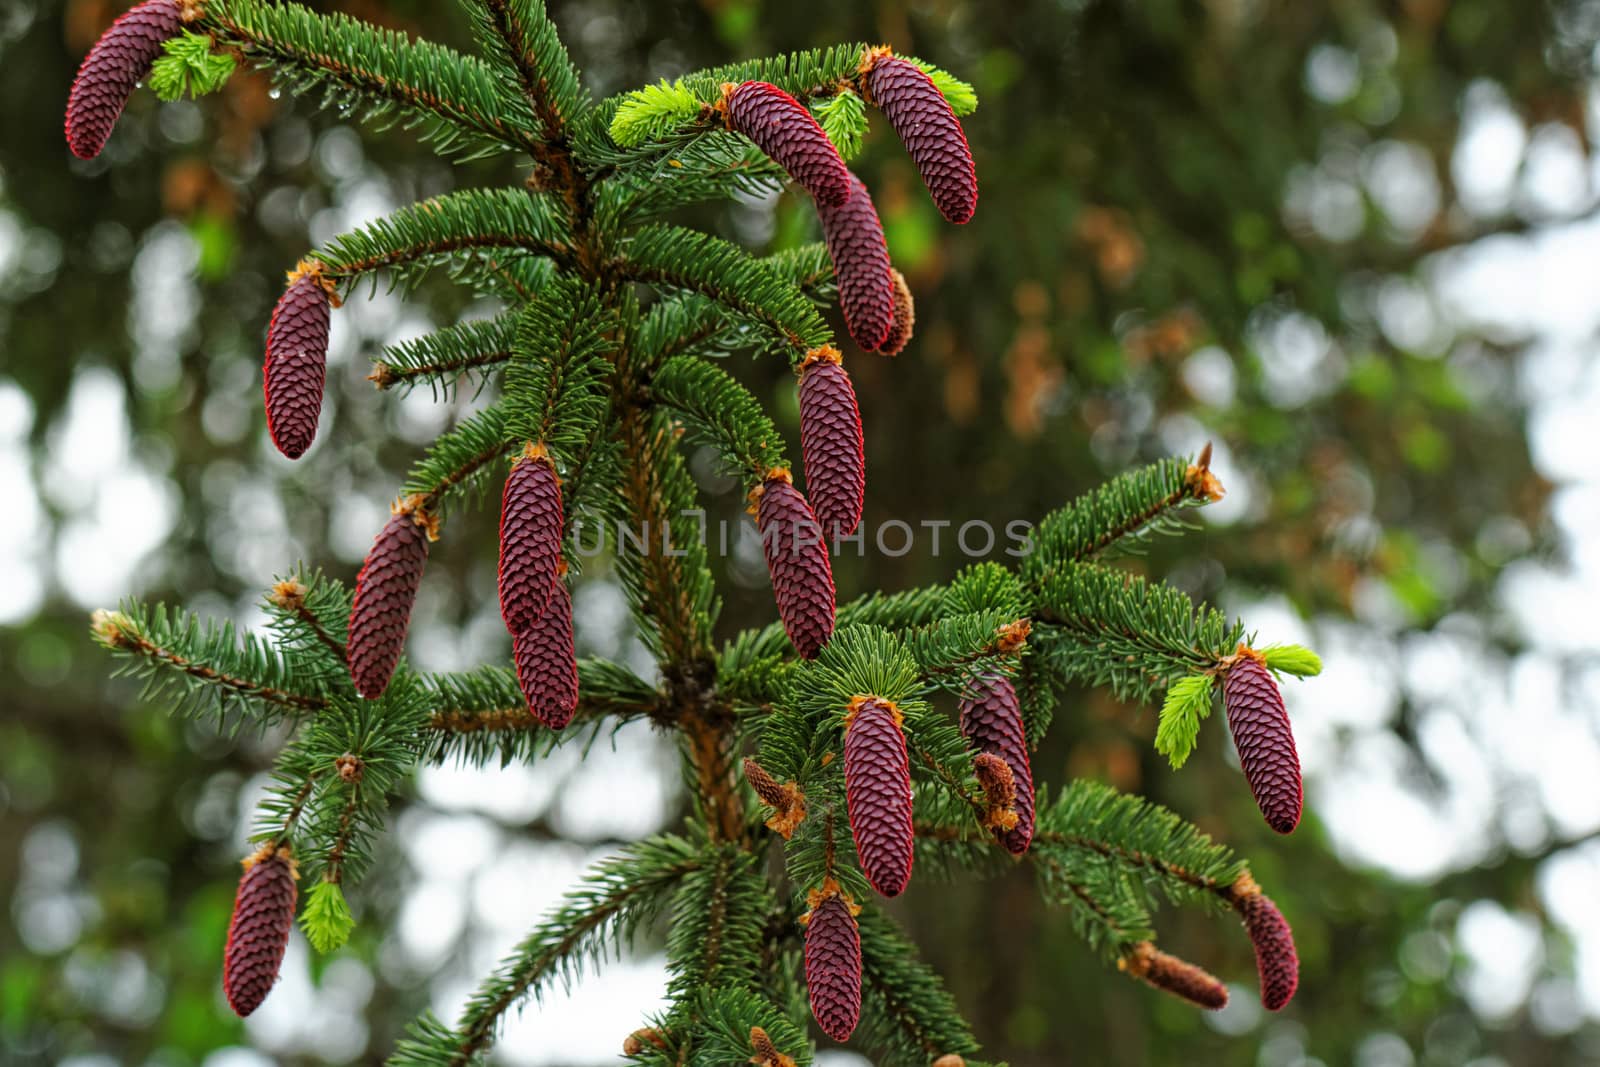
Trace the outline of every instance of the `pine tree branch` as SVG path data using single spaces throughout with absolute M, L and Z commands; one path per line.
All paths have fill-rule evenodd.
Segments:
M 294 714 L 323 709 L 329 704 L 324 696 L 295 692 L 287 683 L 281 659 L 245 634 L 242 648 L 234 645 L 232 627 L 204 627 L 192 615 L 176 626 L 170 625 L 164 608 L 158 606 L 152 615 L 131 604 L 116 612 L 96 612 L 93 627 L 94 638 L 109 649 L 144 662 L 151 682 L 146 697 L 154 697 L 163 687 L 153 672 L 168 671 L 227 697 L 246 698 Z M 217 661 L 255 668 L 254 676 L 241 669 L 212 666 Z
M 341 103 L 358 100 L 377 118 L 396 111 L 413 121 L 433 122 L 425 138 L 444 151 L 469 157 L 497 149 L 512 148 L 532 152 L 540 145 L 531 111 L 499 93 L 493 73 L 480 61 L 428 42 L 414 42 L 395 32 L 374 27 L 342 15 L 322 16 L 296 4 L 278 5 L 249 0 L 208 0 L 198 27 L 210 32 L 218 45 L 239 47 L 250 59 L 275 71 L 300 92 L 315 86 L 327 87 Z
M 602 958 L 609 942 L 621 942 L 654 914 L 661 895 L 703 864 L 703 857 L 681 838 L 660 836 L 638 844 L 602 864 L 541 923 L 469 1001 L 455 1029 L 447 1030 L 429 1018 L 412 1029 L 411 1039 L 404 1041 L 389 1062 L 396 1067 L 466 1067 L 492 1044 L 504 1013 L 525 997 L 537 992 L 555 976 L 576 974 L 584 955 Z
M 434 384 L 436 397 L 442 391 L 447 397 L 456 380 L 470 372 L 498 366 L 511 359 L 515 335 L 516 315 L 508 313 L 488 320 L 459 323 L 385 349 L 369 377 L 379 389 L 386 390 L 399 386 L 408 389 L 422 380 Z

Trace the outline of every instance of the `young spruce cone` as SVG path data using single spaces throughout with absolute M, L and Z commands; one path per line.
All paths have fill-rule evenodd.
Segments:
M 837 150 L 810 112 L 789 94 L 775 86 L 764 82 L 749 81 L 738 85 L 723 85 L 723 100 L 728 128 L 750 139 L 814 197 L 820 206 L 843 204 L 850 194 L 847 169 Z
M 765 1030 L 758 1026 L 750 1029 L 750 1042 L 752 1054 L 748 1062 L 759 1067 L 797 1067 L 794 1059 L 778 1050 Z
M 564 518 L 560 480 L 544 447 L 530 442 L 512 467 L 503 488 L 498 583 L 501 612 L 506 625 L 513 637 L 534 624 L 546 612 L 556 580 Z
M 245 871 L 239 883 L 224 956 L 223 987 L 230 1006 L 241 1017 L 249 1016 L 266 998 L 278 976 L 295 914 L 297 895 L 295 864 L 287 848 L 274 848 L 268 845 L 244 861 Z
M 82 62 L 70 91 L 65 120 L 65 135 L 72 153 L 82 159 L 92 159 L 100 153 L 135 86 L 148 75 L 156 59 L 162 55 L 164 42 L 181 34 L 183 15 L 178 0 L 146 0 L 119 16 L 97 41 Z
M 837 886 L 829 879 L 821 892 L 813 891 L 811 909 L 805 918 L 805 972 L 810 1004 L 814 1017 L 825 1033 L 838 1042 L 845 1042 L 854 1030 L 860 1017 L 862 965 L 859 932 L 855 917 L 858 908 L 841 895 Z
M 889 333 L 877 351 L 886 356 L 896 356 L 905 348 L 913 336 L 915 323 L 914 300 L 905 277 L 897 270 L 891 267 L 890 273 L 893 284 L 893 316 Z
M 570 722 L 578 703 L 578 681 L 574 643 L 571 600 L 564 579 L 557 577 L 553 583 L 549 604 L 543 615 L 528 628 L 514 635 L 513 648 L 518 679 L 530 711 L 540 722 L 552 729 L 562 729 Z
M 1154 987 L 1175 995 L 1196 1005 L 1211 1010 L 1219 1010 L 1227 1005 L 1228 997 L 1227 989 L 1219 980 L 1198 966 L 1159 950 L 1148 941 L 1135 944 L 1132 954 L 1117 961 L 1120 968 Z
M 1257 889 L 1238 898 L 1235 906 L 1241 917 L 1255 952 L 1258 970 L 1262 1003 L 1270 1011 L 1279 1011 L 1292 999 L 1298 984 L 1298 958 L 1291 928 L 1275 904 Z
M 886 241 L 882 225 L 868 190 L 855 174 L 847 172 L 850 196 L 836 207 L 819 203 L 818 210 L 828 250 L 835 269 L 841 306 L 850 335 L 859 346 L 869 351 L 879 349 L 891 333 L 895 300 L 894 286 Z
M 809 351 L 800 367 L 799 400 L 802 452 L 809 500 L 826 541 L 852 534 L 860 523 L 864 499 L 865 475 L 864 445 L 858 406 L 852 384 L 841 363 L 840 353 L 830 345 Z
M 301 265 L 289 275 L 291 281 L 276 305 L 269 325 L 263 374 L 263 385 L 269 433 L 276 447 L 289 459 L 297 459 L 308 449 L 314 439 L 322 405 L 330 326 L 331 291 L 315 263 Z
M 892 702 L 873 697 L 854 697 L 845 726 L 844 767 L 848 818 L 862 869 L 869 883 L 885 897 L 895 897 L 903 891 L 911 878 L 913 859 L 912 792 L 905 739 L 901 729 L 901 714 Z
M 385 691 L 403 650 L 412 609 L 427 558 L 430 541 L 437 539 L 437 525 L 422 507 L 420 495 L 397 500 L 391 509 L 393 514 L 377 536 L 357 578 L 348 636 L 348 662 L 355 687 L 362 696 L 373 700 Z
M 964 224 L 974 215 L 978 193 L 975 167 L 962 127 L 943 95 L 928 75 L 914 64 L 883 49 L 870 50 L 863 62 L 863 83 L 868 101 L 882 110 L 903 141 L 941 214 L 951 223 Z
M 1247 780 L 1269 827 L 1285 835 L 1295 829 L 1302 814 L 1303 790 L 1300 766 L 1290 723 L 1278 685 L 1256 652 L 1243 648 L 1224 678 L 1224 699 L 1229 727 Z
M 1035 818 L 1034 790 L 1020 706 L 1013 684 L 1007 676 L 998 673 L 977 676 L 969 684 L 960 701 L 960 729 L 979 753 L 991 753 L 1005 760 L 1012 772 L 1016 795 L 1017 823 L 1012 829 L 996 832 L 996 837 L 1012 854 L 1021 855 L 1027 851 L 1032 841 Z
M 790 641 L 803 658 L 814 659 L 832 636 L 835 612 L 835 593 L 828 550 L 811 507 L 792 484 L 789 472 L 780 468 L 770 472 L 765 482 L 752 495 L 757 497 L 757 523 L 775 595 L 778 612 Z

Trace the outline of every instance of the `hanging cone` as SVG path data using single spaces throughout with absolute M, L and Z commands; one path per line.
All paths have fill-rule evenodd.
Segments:
M 808 352 L 801 364 L 798 390 L 802 451 L 808 498 L 826 542 L 853 534 L 860 522 L 864 503 L 865 475 L 864 444 L 858 406 L 851 382 L 842 366 L 840 353 L 830 345 Z
M 1288 716 L 1277 683 L 1257 653 L 1242 647 L 1235 661 L 1224 676 L 1224 701 L 1228 722 L 1243 770 L 1257 803 L 1270 828 L 1287 835 L 1297 827 L 1302 812 L 1303 789 L 1300 765 Z
M 765 82 L 748 81 L 738 85 L 724 84 L 722 105 L 728 128 L 747 137 L 780 166 L 820 204 L 834 205 L 843 203 L 848 196 L 847 169 L 837 150 L 810 112 L 785 91 Z
M 835 1041 L 845 1042 L 854 1030 L 860 1018 L 862 965 L 859 931 L 855 917 L 859 909 L 840 893 L 838 886 L 829 878 L 821 891 L 812 890 L 811 909 L 802 921 L 805 925 L 805 972 L 811 1010 L 820 1027 Z
M 863 61 L 863 85 L 868 102 L 882 110 L 900 136 L 941 214 L 951 223 L 964 224 L 975 214 L 978 191 L 974 162 L 961 125 L 937 86 L 918 66 L 883 49 L 869 49 Z
M 891 702 L 874 697 L 858 697 L 853 700 L 845 724 L 844 769 L 849 823 L 863 872 L 870 884 L 887 898 L 901 894 L 910 880 L 914 858 L 911 785 L 908 758 L 899 709 Z
M 90 160 L 100 153 L 134 88 L 148 75 L 155 61 L 162 55 L 164 43 L 182 32 L 183 15 L 177 0 L 144 0 L 116 19 L 90 50 L 82 62 L 71 89 L 65 117 L 65 136 L 73 155 Z
M 295 912 L 297 897 L 295 864 L 287 848 L 274 848 L 269 845 L 244 861 L 245 870 L 238 887 L 224 955 L 223 988 L 231 1008 L 241 1017 L 250 1016 L 266 998 L 279 974 Z
M 275 307 L 269 327 L 263 371 L 263 387 L 269 433 L 276 447 L 288 458 L 297 459 L 311 446 L 317 429 L 323 398 L 333 290 L 314 261 L 306 261 L 289 274 L 290 283 Z
M 371 700 L 385 691 L 402 653 L 410 617 L 428 554 L 429 543 L 437 537 L 437 524 L 423 508 L 421 495 L 398 499 L 392 507 L 393 514 L 378 535 L 357 578 L 348 636 L 348 657 L 351 676 L 358 692 Z

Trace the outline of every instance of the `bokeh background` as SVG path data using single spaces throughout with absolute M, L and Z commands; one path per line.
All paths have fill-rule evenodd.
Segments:
M 860 163 L 918 299 L 918 338 L 899 360 L 851 359 L 869 439 L 868 522 L 1030 518 L 1132 464 L 1213 441 L 1228 498 L 1134 564 L 1241 614 L 1269 640 L 1305 640 L 1326 657 L 1326 674 L 1287 692 L 1306 770 L 1309 817 L 1289 840 L 1264 829 L 1216 721 L 1180 774 L 1151 751 L 1155 715 L 1090 691 L 1070 694 L 1034 766 L 1046 782 L 1084 774 L 1152 795 L 1239 848 L 1296 927 L 1302 992 L 1280 1017 L 1259 1010 L 1249 947 L 1233 923 L 1168 913 L 1162 941 L 1233 984 L 1231 1007 L 1207 1016 L 1107 971 L 1033 895 L 1027 878 L 916 886 L 896 905 L 997 1060 L 1041 1064 L 1562 1064 L 1600 1061 L 1600 467 L 1593 442 L 1600 392 L 1598 3 L 1587 0 L 1037 0 L 1002 4 L 925 0 L 552 0 L 567 41 L 597 95 L 728 59 L 852 39 L 885 40 L 971 79 L 982 105 L 967 124 L 983 187 L 977 219 L 962 230 L 941 225 L 881 120 Z M 525 770 L 426 769 L 394 811 L 386 852 L 352 901 L 362 922 L 348 949 L 316 959 L 296 934 L 281 986 L 248 1025 L 227 1014 L 219 989 L 220 947 L 251 810 L 279 736 L 233 735 L 149 707 L 87 638 L 87 611 L 135 593 L 249 625 L 270 578 L 303 560 L 352 577 L 407 464 L 473 401 L 379 395 L 363 379 L 380 346 L 489 308 L 443 286 L 352 303 L 336 316 L 324 432 L 310 457 L 291 466 L 266 444 L 258 383 L 261 337 L 283 273 L 307 247 L 393 206 L 462 185 L 519 180 L 511 163 L 447 166 L 403 133 L 378 137 L 250 75 L 198 104 L 137 95 L 99 162 L 72 160 L 59 127 L 76 60 L 123 5 L 105 0 L 7 0 L 0 8 L 0 891 L 0 1062 L 250 1066 L 378 1062 L 419 1008 L 450 1017 L 479 977 L 592 858 L 683 816 L 674 757 L 647 728 Z M 659 940 L 527 1011 L 496 1052 L 505 1064 L 604 1063 L 662 994 Z M 448 670 L 508 654 L 494 602 L 492 514 L 456 522 L 430 563 L 410 647 L 419 666 Z M 706 209 L 691 219 L 766 249 L 813 237 L 810 206 L 792 195 Z M 840 597 L 946 578 L 966 560 L 922 542 L 912 554 L 839 563 Z M 580 649 L 645 663 L 618 591 L 599 573 L 578 588 Z M 351 0 L 326 6 L 468 47 L 465 22 L 449 3 Z M 758 561 L 727 560 L 725 631 L 770 615 Z M 793 434 L 793 388 L 781 368 L 735 362 Z M 733 514 L 736 493 L 707 476 L 709 506 Z

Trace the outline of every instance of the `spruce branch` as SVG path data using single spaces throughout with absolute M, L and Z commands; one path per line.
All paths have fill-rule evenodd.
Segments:
M 492 319 L 459 323 L 408 341 L 386 347 L 369 377 L 379 389 L 408 391 L 423 382 L 428 383 L 436 399 L 449 399 L 461 378 L 481 374 L 480 391 L 493 369 L 503 365 L 511 358 L 515 334 L 515 313 L 506 313 Z
M 655 224 L 641 228 L 628 242 L 624 256 L 612 265 L 619 275 L 635 281 L 698 293 L 747 318 L 770 334 L 766 347 L 789 352 L 793 358 L 829 342 L 830 335 L 824 320 L 799 289 L 767 265 L 730 242 L 700 232 L 672 226 Z
M 503 270 L 502 257 L 511 253 L 549 257 L 561 263 L 569 262 L 573 253 L 562 209 L 548 197 L 517 189 L 466 189 L 425 200 L 398 210 L 332 240 L 328 245 L 311 253 L 326 278 L 349 287 L 358 278 L 382 270 L 390 271 L 393 285 L 416 284 L 425 271 L 442 263 L 450 267 L 454 276 L 469 283 L 484 275 L 497 275 Z
M 956 1003 L 936 973 L 919 959 L 916 948 L 890 918 L 870 907 L 859 915 L 863 972 L 862 1040 L 873 1053 L 874 1062 L 890 1067 L 919 1067 L 945 1054 L 972 1055 L 980 1050 Z
M 233 709 L 266 724 L 320 710 L 329 705 L 326 693 L 304 691 L 279 653 L 252 634 L 237 632 L 230 623 L 202 622 L 196 615 L 172 613 L 163 604 L 150 608 L 135 602 L 125 602 L 118 611 L 95 611 L 90 629 L 96 641 L 127 661 L 121 672 L 144 680 L 141 699 L 152 702 L 164 698 L 175 715 L 194 715 L 210 708 L 219 718 Z
M 726 371 L 696 357 L 680 356 L 666 362 L 650 381 L 650 396 L 684 417 L 690 439 L 716 448 L 728 472 L 741 478 L 746 492 L 763 482 L 771 470 L 788 466 L 783 450 L 782 439 L 756 399 Z
M 514 443 L 507 438 L 506 415 L 502 406 L 497 404 L 476 413 L 438 437 L 409 473 L 402 489 L 402 495 L 422 497 L 419 506 L 434 515 L 440 514 L 443 502 L 452 497 L 472 494 L 482 489 L 497 460 L 513 451 Z
M 669 890 L 704 863 L 704 856 L 687 839 L 660 834 L 631 847 L 598 865 L 524 940 L 470 999 L 454 1029 L 447 1029 L 429 1015 L 413 1025 L 389 1061 L 390 1067 L 465 1067 L 492 1045 L 504 1014 L 525 997 L 539 994 L 556 979 L 569 984 L 580 974 L 586 959 L 598 964 L 657 914 Z
M 1034 592 L 1035 646 L 1059 673 L 1096 685 L 1109 685 L 1119 698 L 1150 699 L 1174 677 L 1211 670 L 1233 652 L 1245 633 L 1241 623 L 1231 623 L 1215 609 L 1198 608 L 1182 591 L 1092 564 L 1067 563 L 1040 581 Z
M 482 62 L 429 42 L 413 41 L 396 32 L 375 27 L 343 15 L 319 15 L 300 5 L 267 3 L 262 0 L 207 0 L 197 27 L 211 32 L 219 45 L 239 47 L 248 59 L 272 71 L 284 86 L 298 96 L 323 88 L 325 105 L 346 108 L 360 107 L 364 119 L 384 125 L 399 122 L 408 127 L 421 126 L 423 139 L 442 153 L 468 159 L 510 149 L 533 152 L 539 145 L 537 121 L 525 102 L 506 99 L 493 72 Z
M 543 151 L 535 151 L 535 159 L 548 164 L 567 155 L 567 124 L 588 104 L 576 70 L 549 17 L 544 0 L 469 0 L 466 5 L 473 18 L 473 31 L 497 74 L 508 75 L 510 82 L 531 107 L 538 121 Z
M 569 467 L 583 454 L 606 414 L 616 322 L 597 288 L 568 276 L 554 279 L 520 316 L 516 330 L 513 358 L 506 372 L 507 433 L 512 440 L 540 443 Z

